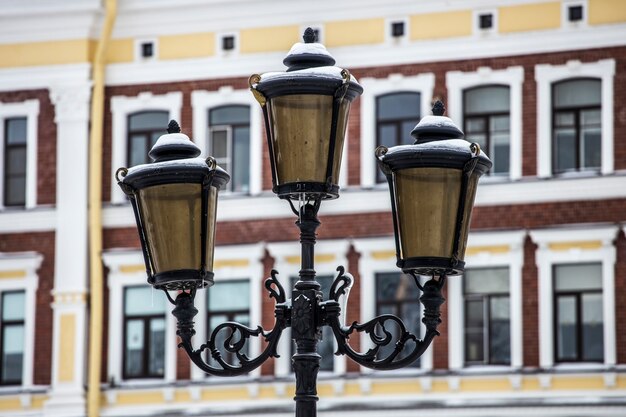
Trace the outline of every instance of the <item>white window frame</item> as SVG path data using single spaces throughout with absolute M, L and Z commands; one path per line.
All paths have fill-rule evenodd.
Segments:
M 376 273 L 402 273 L 396 265 L 395 243 L 394 236 L 377 238 L 357 239 L 352 242 L 355 249 L 360 255 L 359 261 L 360 291 L 360 300 L 361 308 L 359 322 L 364 323 L 376 317 Z M 425 373 L 433 369 L 433 345 L 437 343 L 435 339 L 420 358 L 420 368 L 406 368 L 393 371 L 397 374 L 408 374 Z M 368 334 L 362 333 L 360 341 L 360 351 L 364 352 L 373 345 Z M 365 374 L 382 373 L 385 371 L 377 371 L 361 366 L 361 372 Z M 426 334 L 426 327 L 422 321 L 420 327 L 420 337 Z M 420 318 L 424 318 L 424 307 L 420 302 Z M 426 280 L 422 276 L 422 285 Z
M 26 181 L 25 208 L 29 209 L 37 207 L 37 173 L 38 119 L 40 108 L 39 100 L 32 99 L 21 102 L 11 103 L 4 103 L 0 102 L 0 209 L 4 209 L 4 175 L 5 169 L 4 165 L 5 123 L 5 119 L 14 118 L 25 117 L 27 126 L 26 151 Z
M 523 319 L 522 296 L 522 269 L 524 261 L 524 244 L 526 236 L 526 231 L 507 231 L 505 232 L 480 232 L 470 233 L 468 240 L 467 251 L 465 258 L 465 268 L 487 268 L 506 267 L 509 271 L 510 338 L 511 360 L 510 366 L 494 365 L 479 365 L 465 366 L 464 305 L 463 277 L 451 277 L 447 280 L 448 292 L 448 336 L 449 368 L 454 371 L 475 372 L 502 370 L 520 370 L 523 366 L 523 334 L 522 323 Z M 508 246 L 508 251 L 493 251 L 489 248 Z
M 144 264 L 142 251 L 132 250 L 118 250 L 108 252 L 103 254 L 103 263 L 109 270 L 107 281 L 109 292 L 109 302 L 108 309 L 109 313 L 108 334 L 108 369 L 107 380 L 113 379 L 117 385 L 127 386 L 158 385 L 165 383 L 172 383 L 176 381 L 176 355 L 177 347 L 176 324 L 175 318 L 171 313 L 173 306 L 167 302 L 165 316 L 165 370 L 163 378 L 136 379 L 124 380 L 123 375 L 123 361 L 124 349 L 123 345 L 124 323 L 124 288 L 143 285 L 148 287 L 145 269 L 141 268 Z M 130 267 L 131 272 L 127 272 L 125 267 Z M 152 289 L 156 292 L 161 290 Z
M 524 79 L 524 69 L 519 65 L 500 70 L 494 70 L 488 67 L 481 67 L 476 71 L 469 72 L 451 71 L 446 73 L 446 84 L 448 92 L 448 115 L 459 127 L 463 126 L 464 111 L 463 106 L 463 91 L 470 88 L 492 85 L 503 85 L 509 87 L 510 95 L 510 155 L 508 180 L 519 180 L 522 176 L 522 86 Z M 485 176 L 482 180 L 495 181 L 502 180 L 503 177 L 493 176 Z M 466 139 L 471 141 L 471 137 Z
M 557 82 L 569 79 L 584 78 L 596 78 L 601 80 L 601 126 L 602 131 L 601 144 L 601 166 L 600 173 L 605 176 L 614 172 L 614 147 L 613 138 L 614 134 L 613 117 L 615 59 L 605 59 L 596 62 L 588 63 L 582 63 L 577 60 L 572 60 L 563 65 L 540 64 L 535 66 L 535 78 L 537 86 L 537 176 L 541 178 L 548 178 L 553 176 L 552 169 L 552 85 Z M 576 172 L 568 174 L 558 174 L 558 176 L 572 175 L 576 176 L 585 175 L 590 175 L 589 172 Z
M 172 92 L 161 95 L 154 95 L 149 92 L 143 92 L 135 96 L 115 96 L 111 98 L 112 126 L 112 153 L 111 176 L 111 202 L 114 204 L 123 204 L 127 203 L 127 197 L 119 187 L 115 175 L 116 169 L 127 166 L 127 152 L 128 124 L 127 120 L 129 115 L 141 111 L 167 111 L 169 114 L 169 120 L 175 120 L 180 122 L 182 103 L 182 92 Z M 167 126 L 164 126 L 163 129 L 165 133 Z
M 376 145 L 376 98 L 382 95 L 401 92 L 413 92 L 421 94 L 420 112 L 422 117 L 430 114 L 433 91 L 435 83 L 435 75 L 430 73 L 408 76 L 400 74 L 391 74 L 385 78 L 363 78 L 359 81 L 365 91 L 360 99 L 360 107 L 361 146 L 360 155 L 361 167 L 360 171 L 361 183 L 362 188 L 371 188 L 377 186 L 377 170 L 374 153 Z M 416 115 L 415 125 L 419 122 Z M 405 132 L 408 138 L 410 132 Z
M 546 369 L 554 366 L 554 343 L 553 266 L 558 264 L 595 263 L 602 263 L 602 284 L 604 355 L 604 366 L 611 367 L 616 364 L 616 329 L 615 306 L 615 274 L 616 250 L 614 242 L 618 232 L 618 226 L 606 226 L 593 228 L 558 228 L 535 230 L 529 232 L 532 239 L 538 246 L 535 259 L 538 269 L 539 291 L 539 351 L 540 367 Z M 601 241 L 601 247 L 596 249 L 587 249 L 583 247 L 576 247 L 576 242 L 596 242 Z M 557 364 L 556 368 L 565 369 L 569 368 L 580 369 L 590 365 L 585 363 Z M 554 244 L 572 244 L 571 248 L 564 250 L 556 250 L 550 246 Z
M 209 124 L 208 114 L 210 109 L 217 107 L 232 105 L 247 105 L 250 109 L 250 177 L 249 182 L 250 186 L 249 195 L 259 195 L 262 190 L 262 133 L 261 129 L 263 125 L 261 108 L 249 90 L 235 90 L 230 86 L 224 86 L 216 91 L 196 90 L 191 93 L 191 97 L 193 120 L 193 137 L 202 150 L 202 156 L 208 156 Z
M 256 244 L 225 246 L 217 246 L 215 249 L 213 273 L 215 282 L 234 281 L 245 279 L 249 279 L 250 299 L 250 327 L 255 328 L 262 324 L 262 284 L 264 280 L 264 266 L 262 261 L 265 254 L 265 247 L 263 243 Z M 207 325 L 207 314 L 206 291 L 211 291 L 211 287 L 198 291 L 194 303 L 199 312 L 195 320 L 195 326 L 196 334 L 193 339 L 195 348 L 208 341 L 208 336 L 206 331 Z M 191 379 L 195 381 L 205 381 L 211 383 L 225 383 L 221 378 L 206 377 L 206 373 L 191 363 Z M 250 337 L 249 342 L 249 357 L 253 358 L 259 355 L 261 351 L 261 340 L 257 337 Z M 235 378 L 237 379 L 246 380 L 260 376 L 260 367 L 247 374 Z M 220 262 L 224 263 L 220 267 Z
M 0 280 L 0 295 L 6 291 L 19 291 L 23 290 L 25 293 L 24 316 L 24 354 L 23 361 L 21 390 L 27 391 L 34 388 L 33 376 L 34 372 L 35 338 L 35 328 L 37 296 L 38 283 L 39 279 L 37 271 L 40 267 L 43 260 L 43 255 L 33 252 L 22 252 L 18 253 L 0 253 L 0 272 L 9 271 L 18 271 L 20 276 L 5 278 Z M 15 390 L 16 386 L 13 385 L 0 388 L 0 392 Z
M 295 262 L 301 255 L 300 246 L 287 242 L 278 243 L 268 243 L 267 248 L 269 253 L 275 260 L 274 269 L 278 271 L 278 278 L 286 293 L 286 297 L 290 300 L 292 291 L 289 278 L 298 276 L 301 266 L 299 260 Z M 328 275 L 337 276 L 337 267 L 341 265 L 345 267 L 347 272 L 348 265 L 347 254 L 349 247 L 349 242 L 345 240 L 322 240 L 315 243 L 315 254 L 318 259 L 315 264 L 316 275 Z M 286 330 L 280 340 L 277 349 L 280 357 L 275 360 L 275 377 L 284 377 L 292 374 L 291 363 L 291 346 L 292 342 L 290 330 Z M 345 374 L 346 370 L 346 357 L 342 355 L 338 356 L 334 355 L 333 372 L 320 371 L 320 376 L 333 376 Z M 330 253 L 333 257 L 327 257 Z M 324 261 L 320 261 L 320 255 Z

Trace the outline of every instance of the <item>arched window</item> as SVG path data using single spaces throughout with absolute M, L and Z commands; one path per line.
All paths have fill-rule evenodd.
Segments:
M 413 143 L 410 134 L 411 130 L 415 127 L 421 116 L 420 106 L 421 94 L 417 92 L 399 92 L 378 96 L 376 99 L 376 146 L 382 145 L 388 147 Z M 378 170 L 377 182 L 384 182 L 386 177 Z
M 493 162 L 493 167 L 489 174 L 501 174 L 508 175 L 510 167 L 510 90 L 508 86 L 481 86 L 468 89 L 463 92 L 464 120 L 464 127 L 465 137 L 469 141 L 478 143 Z
M 151 162 L 148 153 L 159 137 L 167 132 L 167 128 L 169 115 L 168 111 L 143 111 L 129 115 L 128 120 L 127 163 L 130 167 Z
M 216 158 L 217 163 L 231 175 L 231 180 L 228 185 L 228 190 L 247 193 L 250 189 L 250 107 L 246 105 L 229 105 L 214 108 L 209 111 L 209 153 Z
M 570 79 L 553 84 L 553 173 L 588 170 L 599 170 L 601 165 L 601 79 Z

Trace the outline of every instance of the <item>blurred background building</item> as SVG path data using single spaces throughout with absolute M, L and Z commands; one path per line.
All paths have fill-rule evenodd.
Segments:
M 220 193 L 215 270 L 216 285 L 200 297 L 196 344 L 203 342 L 213 326 L 227 319 L 273 327 L 273 304 L 261 284 L 274 267 L 288 289 L 299 268 L 297 229 L 287 204 L 273 196 L 260 109 L 247 88 L 250 74 L 283 69 L 282 58 L 310 25 L 341 66 L 349 68 L 366 90 L 352 107 L 342 169 L 340 199 L 323 204 L 316 257 L 319 278 L 326 292 L 338 265 L 345 265 L 357 280 L 349 299 L 348 321 L 364 321 L 378 313 L 395 312 L 420 332 L 419 292 L 396 269 L 388 191 L 375 165 L 374 147 L 410 143 L 409 132 L 437 97 L 445 101 L 448 115 L 493 159 L 495 165 L 478 190 L 466 260 L 467 274 L 448 280 L 441 335 L 415 367 L 391 372 L 371 372 L 333 354 L 333 339 L 324 338 L 319 407 L 321 416 L 626 416 L 626 15 L 624 0 L 391 0 L 298 1 L 276 0 L 119 0 L 106 58 L 103 120 L 92 120 L 92 66 L 104 19 L 104 3 L 96 0 L 0 1 L 0 416 L 81 416 L 86 414 L 88 374 L 90 291 L 104 300 L 104 315 L 97 328 L 102 331 L 101 395 L 91 398 L 101 416 L 147 416 L 292 415 L 294 383 L 290 363 L 291 345 L 285 336 L 279 357 L 248 376 L 229 379 L 206 377 L 176 348 L 175 321 L 163 296 L 147 286 L 132 210 L 113 178 L 117 168 L 147 162 L 147 152 L 172 118 L 180 121 L 183 131 L 233 175 L 227 192 Z M 90 125 L 103 125 L 101 223 L 104 288 L 92 287 L 88 265 L 88 196 L 88 150 Z M 257 340 L 248 348 L 251 356 L 261 348 Z M 366 339 L 351 342 L 366 350 Z

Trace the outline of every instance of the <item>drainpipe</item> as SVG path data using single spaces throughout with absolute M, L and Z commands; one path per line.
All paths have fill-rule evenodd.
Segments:
M 102 31 L 92 63 L 93 73 L 93 87 L 90 118 L 91 124 L 89 143 L 89 229 L 90 300 L 89 345 L 88 380 L 87 407 L 88 417 L 99 417 L 101 389 L 100 388 L 102 355 L 103 309 L 103 268 L 101 259 L 102 247 L 102 155 L 104 104 L 105 71 L 106 65 L 106 51 L 111 35 L 117 12 L 117 0 L 105 0 L 105 16 Z

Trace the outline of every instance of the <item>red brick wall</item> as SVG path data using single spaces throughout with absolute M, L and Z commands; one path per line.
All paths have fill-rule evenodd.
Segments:
M 8 103 L 19 102 L 34 99 L 39 100 L 40 110 L 37 122 L 38 139 L 37 162 L 38 175 L 37 182 L 37 204 L 55 204 L 56 198 L 56 125 L 54 121 L 55 114 L 53 105 L 50 100 L 48 90 L 26 90 L 28 91 L 4 92 L 0 92 L 0 102 Z
M 617 319 L 616 324 L 617 363 L 622 364 L 626 364 L 626 238 L 623 231 L 620 232 L 616 241 L 616 250 L 617 254 L 615 270 L 615 302 L 616 308 L 615 315 Z
M 538 296 L 538 271 L 535 259 L 536 246 L 528 236 L 524 245 L 524 264 L 522 270 L 522 299 L 523 317 L 522 321 L 523 331 L 523 365 L 526 367 L 539 367 L 539 319 L 538 315 L 539 311 Z
M 39 233 L 22 233 L 0 234 L 0 252 L 5 253 L 31 251 L 37 252 L 43 256 L 42 264 L 38 272 L 38 287 L 36 295 L 35 338 L 34 371 L 34 385 L 49 385 L 51 381 L 52 355 L 53 329 L 52 298 L 51 294 L 54 282 L 55 233 L 51 232 L 41 232 Z

